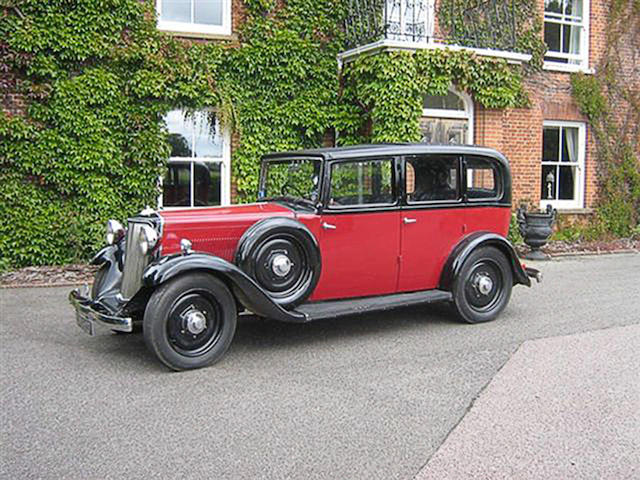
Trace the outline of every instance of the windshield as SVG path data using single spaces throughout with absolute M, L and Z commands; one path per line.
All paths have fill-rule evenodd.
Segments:
M 264 163 L 258 196 L 258 200 L 283 200 L 300 201 L 315 206 L 319 199 L 319 193 L 321 166 L 321 161 L 314 159 L 299 159 L 273 160 Z

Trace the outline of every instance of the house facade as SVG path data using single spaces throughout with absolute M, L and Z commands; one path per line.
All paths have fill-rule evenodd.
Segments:
M 515 204 L 524 201 L 543 208 L 550 204 L 561 212 L 578 215 L 591 213 L 598 195 L 598 166 L 595 140 L 591 127 L 572 96 L 571 73 L 582 72 L 590 76 L 597 69 L 606 47 L 607 22 L 612 0 L 531 0 L 543 25 L 539 34 L 547 46 L 542 70 L 524 75 L 524 84 L 531 103 L 525 108 L 487 109 L 467 92 L 457 89 L 454 80 L 446 96 L 423 95 L 420 129 L 423 142 L 476 144 L 492 147 L 504 153 L 511 161 Z M 473 22 L 478 15 L 493 22 L 493 30 L 501 34 L 492 38 L 471 37 L 459 42 L 444 34 L 438 13 L 444 0 L 346 0 L 347 12 L 345 26 L 348 42 L 336 59 L 336 76 L 349 63 L 362 56 L 381 54 L 388 51 L 417 51 L 427 49 L 466 49 L 482 57 L 503 59 L 514 65 L 526 65 L 532 57 L 516 48 L 517 31 L 511 14 L 515 0 L 489 0 L 476 2 L 448 0 L 463 21 Z M 167 171 L 161 180 L 162 191 L 157 204 L 164 208 L 224 205 L 238 201 L 232 167 L 240 139 L 237 132 L 222 128 L 210 111 L 203 110 L 187 117 L 181 109 L 174 109 L 164 117 L 172 148 Z M 246 18 L 247 5 L 241 0 L 154 0 L 158 30 L 189 42 L 239 42 L 239 31 Z M 633 42 L 619 44 L 618 54 L 635 65 L 637 53 Z M 24 100 L 18 95 L 7 95 L 3 106 L 5 110 L 18 111 L 24 108 Z M 640 79 L 632 67 L 627 73 L 628 84 L 637 90 Z M 341 132 L 335 131 L 326 136 L 326 143 L 335 143 Z
M 452 85 L 447 95 L 439 96 L 425 95 L 423 102 L 423 113 L 420 123 L 423 141 L 442 143 L 471 143 L 492 147 L 504 153 L 511 161 L 515 199 L 544 207 L 550 205 L 565 213 L 577 214 L 590 213 L 596 201 L 598 166 L 596 160 L 594 139 L 586 118 L 581 113 L 571 93 L 570 74 L 574 72 L 593 73 L 604 51 L 609 0 L 535 0 L 539 16 L 544 22 L 542 34 L 547 47 L 542 71 L 525 76 L 525 85 L 531 103 L 527 108 L 487 109 L 475 101 L 473 97 Z M 167 126 L 173 138 L 187 139 L 199 148 L 180 150 L 179 145 L 174 146 L 167 175 L 163 180 L 163 194 L 159 202 L 163 207 L 227 204 L 235 200 L 231 168 L 236 140 L 234 134 L 207 124 L 206 115 L 185 119 L 177 109 L 166 116 Z M 440 40 L 436 0 L 350 1 L 346 28 L 363 29 L 354 20 L 363 20 L 362 11 L 378 9 L 380 25 L 374 35 L 355 35 L 351 47 L 337 55 L 340 66 L 362 55 L 374 55 L 386 50 L 411 50 L 460 47 Z M 244 4 L 239 0 L 199 1 L 157 0 L 158 28 L 180 37 L 199 38 L 205 41 L 234 40 L 243 20 Z M 481 55 L 504 59 L 515 64 L 527 62 L 531 57 L 505 48 L 466 47 Z M 492 8 L 509 6 L 509 0 L 482 2 Z M 621 45 L 621 55 L 633 56 L 632 45 Z M 509 28 L 509 17 L 497 18 L 505 30 Z M 207 134 L 213 127 L 216 132 L 213 136 Z

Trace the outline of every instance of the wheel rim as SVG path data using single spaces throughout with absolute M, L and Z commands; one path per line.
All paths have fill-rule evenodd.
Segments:
M 203 355 L 212 349 L 221 336 L 223 322 L 220 304 L 207 291 L 192 290 L 182 295 L 173 305 L 169 313 L 166 328 L 167 337 L 170 345 L 174 350 L 182 355 L 193 357 Z
M 259 246 L 256 250 L 253 262 L 256 281 L 275 299 L 282 299 L 287 298 L 304 288 L 307 283 L 311 280 L 312 274 L 303 246 L 292 236 L 284 236 L 268 240 Z
M 478 312 L 487 312 L 492 310 L 500 300 L 503 291 L 504 279 L 499 265 L 491 260 L 485 259 L 476 263 L 470 271 L 465 283 L 465 295 L 468 305 L 474 310 Z

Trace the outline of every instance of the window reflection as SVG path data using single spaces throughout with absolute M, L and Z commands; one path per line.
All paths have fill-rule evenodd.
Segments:
M 223 153 L 224 144 L 219 125 L 213 112 L 205 111 L 189 113 L 179 110 L 173 110 L 166 115 L 165 120 L 169 134 L 168 139 L 171 149 L 169 163 L 166 175 L 163 181 L 163 206 L 209 206 L 220 205 L 222 200 L 221 188 Z

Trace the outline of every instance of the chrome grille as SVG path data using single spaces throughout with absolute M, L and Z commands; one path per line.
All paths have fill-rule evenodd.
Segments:
M 126 299 L 132 298 L 142 285 L 142 274 L 149 262 L 150 255 L 144 255 L 140 252 L 139 245 L 140 238 L 142 234 L 142 228 L 144 224 L 130 221 L 128 224 L 126 244 L 126 248 L 121 289 L 121 295 Z

